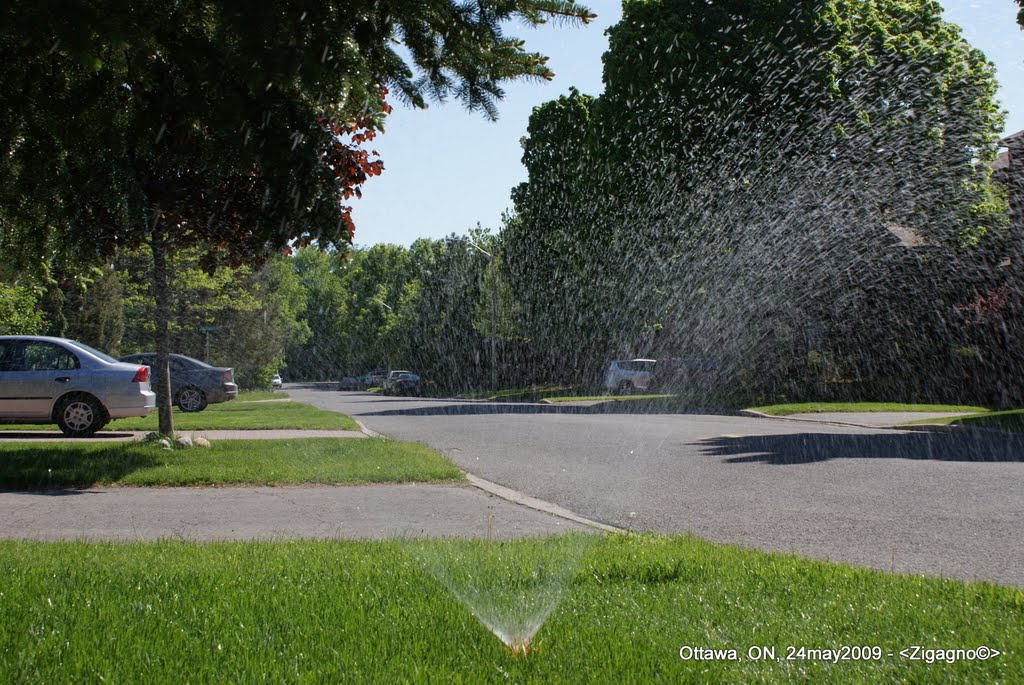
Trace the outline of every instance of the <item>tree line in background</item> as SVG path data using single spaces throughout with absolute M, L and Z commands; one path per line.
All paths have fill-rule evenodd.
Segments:
M 211 275 L 202 268 L 202 252 L 196 249 L 178 252 L 169 261 L 171 309 L 167 320 L 172 351 L 233 369 L 242 388 L 269 388 L 273 373 L 282 371 L 290 380 L 319 381 L 361 374 L 378 367 L 410 367 L 420 372 L 439 390 L 462 390 L 482 385 L 491 368 L 485 331 L 489 331 L 489 311 L 481 306 L 489 286 L 486 261 L 469 242 L 496 250 L 494 237 L 478 230 L 469 237 L 452 236 L 443 240 L 419 240 L 409 248 L 385 244 L 341 252 L 312 246 L 296 250 L 292 256 L 275 256 L 259 268 L 222 266 Z M 83 277 L 37 288 L 0 286 L 0 334 L 43 334 L 76 339 L 117 356 L 153 350 L 155 299 L 151 275 L 151 257 L 145 247 L 120 253 L 113 262 Z

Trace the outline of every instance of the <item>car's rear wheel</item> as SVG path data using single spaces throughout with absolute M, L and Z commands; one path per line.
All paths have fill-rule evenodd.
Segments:
M 628 381 L 621 381 L 618 385 L 616 390 L 617 394 L 621 395 L 625 395 L 633 393 L 634 388 L 633 384 Z
M 56 412 L 57 423 L 62 432 L 69 437 L 90 437 L 103 427 L 107 421 L 107 416 L 101 403 L 93 397 L 86 395 L 67 397 L 61 401 Z
M 183 412 L 199 412 L 206 408 L 208 402 L 205 394 L 199 388 L 191 387 L 186 387 L 180 391 L 176 403 Z

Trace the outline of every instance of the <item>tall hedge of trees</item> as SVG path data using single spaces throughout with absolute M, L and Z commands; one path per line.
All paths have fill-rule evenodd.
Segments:
M 522 300 L 523 330 L 535 332 L 541 373 L 553 380 L 591 383 L 609 358 L 629 356 L 713 359 L 719 370 L 707 393 L 771 396 L 872 390 L 913 397 L 952 394 L 964 329 L 957 303 L 990 285 L 1009 238 L 1004 194 L 989 180 L 1003 119 L 995 101 L 994 69 L 931 0 L 845 0 L 782 2 L 775 0 L 628 0 L 604 58 L 604 93 L 597 98 L 573 92 L 534 110 L 523 150 L 530 179 L 513 193 L 518 216 L 508 233 L 507 275 Z

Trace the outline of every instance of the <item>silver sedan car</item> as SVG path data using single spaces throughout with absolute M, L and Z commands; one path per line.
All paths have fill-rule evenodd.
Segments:
M 67 436 L 86 437 L 95 433 L 112 419 L 145 416 L 155 407 L 155 393 L 151 392 L 149 368 L 145 365 L 124 363 L 86 345 L 69 339 L 37 336 L 0 336 L 0 423 L 56 423 Z

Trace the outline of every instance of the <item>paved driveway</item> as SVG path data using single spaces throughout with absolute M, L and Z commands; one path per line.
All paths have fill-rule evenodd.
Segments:
M 1024 440 L 999 434 L 908 432 L 733 416 L 593 413 L 593 409 L 407 399 L 309 389 L 289 389 L 293 398 L 354 416 L 375 431 L 401 439 L 423 441 L 448 454 L 462 469 L 605 523 L 641 530 L 689 531 L 708 539 L 773 550 L 797 551 L 807 555 L 900 572 L 985 579 L 1024 587 Z

